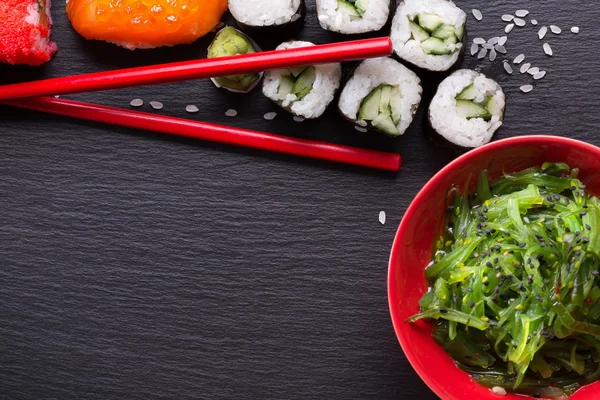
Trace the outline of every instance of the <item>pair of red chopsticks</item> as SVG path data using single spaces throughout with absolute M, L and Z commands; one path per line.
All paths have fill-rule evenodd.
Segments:
M 60 95 L 165 83 L 249 73 L 300 66 L 360 60 L 374 57 L 389 56 L 393 50 L 389 37 L 257 53 L 227 57 L 197 60 L 65 77 L 0 86 L 0 103 L 21 108 L 93 121 L 175 135 L 312 158 L 392 171 L 398 171 L 401 163 L 400 155 L 314 141 L 293 138 L 272 134 L 129 110 L 43 96 Z

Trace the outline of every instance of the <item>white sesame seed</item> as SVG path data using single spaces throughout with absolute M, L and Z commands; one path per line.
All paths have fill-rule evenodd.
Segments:
M 355 130 L 359 131 L 360 132 L 364 133 L 368 132 L 368 130 L 362 127 L 358 126 L 354 126 Z
M 515 25 L 512 23 L 510 24 L 508 24 L 505 28 L 505 33 L 507 33 L 507 34 L 511 32 Z
M 382 210 L 379 214 L 379 222 L 383 225 L 385 224 L 386 220 L 386 213 L 383 211 Z
M 533 77 L 534 80 L 538 80 L 543 78 L 546 74 L 546 71 L 541 71 L 537 73 L 536 73 Z
M 481 11 L 477 9 L 473 9 L 472 12 L 473 16 L 479 21 L 481 21 L 483 17 Z
M 505 14 L 501 16 L 502 21 L 507 22 L 511 22 L 514 18 L 514 16 L 509 14 Z
M 563 30 L 559 27 L 555 25 L 550 25 L 550 29 L 552 33 L 556 34 L 560 34 L 562 31 Z
M 536 74 L 541 70 L 537 67 L 532 67 L 526 72 L 532 76 Z
M 505 54 L 507 53 L 507 51 L 505 47 L 501 45 L 497 45 L 496 44 L 495 49 L 498 53 Z
M 493 45 L 498 43 L 498 42 L 500 38 L 498 37 L 493 37 L 491 38 L 486 42 Z
M 296 122 L 303 122 L 305 119 L 302 117 L 298 116 L 294 116 L 293 119 Z
M 58 98 L 60 97 L 60 95 L 56 95 L 53 97 Z
M 473 56 L 479 51 L 479 47 L 478 44 L 474 43 L 471 46 L 470 52 L 471 56 Z
M 525 73 L 531 68 L 531 64 L 529 63 L 524 63 L 520 68 L 520 72 L 521 74 Z
M 487 49 L 483 48 L 478 54 L 477 57 L 478 59 L 482 59 L 486 57 L 487 53 Z
M 186 108 L 185 108 L 188 113 L 195 113 L 199 111 L 199 108 L 197 106 L 193 105 L 187 105 Z
M 237 112 L 235 109 L 228 109 L 225 113 L 225 115 L 229 117 L 233 117 L 237 116 L 238 113 Z
M 545 36 L 548 30 L 549 29 L 545 26 L 542 26 L 538 32 L 538 36 L 541 41 Z
M 500 395 L 505 396 L 507 393 L 505 389 L 501 387 L 497 387 L 497 386 L 492 388 L 492 393 Z
M 515 18 L 514 21 L 515 25 L 519 27 L 522 27 L 526 25 L 526 21 L 520 18 Z
M 364 127 L 368 126 L 368 123 L 366 121 L 362 120 L 358 120 L 357 122 L 356 120 L 356 124 L 360 126 L 360 127 Z
M 160 110 L 163 109 L 164 106 L 163 103 L 162 103 L 158 101 L 151 101 L 150 104 L 151 107 L 156 110 Z
M 484 49 L 489 50 L 493 49 L 493 45 L 488 43 L 484 43 L 482 46 Z
M 503 46 L 507 41 L 507 36 L 504 36 L 500 37 L 500 38 L 498 42 L 499 45 Z
M 273 120 L 277 115 L 277 113 L 275 112 L 271 112 L 264 114 L 264 119 L 267 120 Z
M 520 87 L 520 90 L 525 93 L 531 92 L 533 90 L 533 86 L 531 85 L 524 85 Z
M 506 61 L 504 61 L 503 65 L 505 70 L 508 74 L 512 74 L 513 72 L 513 70 L 510 64 Z
M 571 30 L 572 33 L 577 34 L 578 34 L 580 30 L 579 27 L 572 27 Z
M 141 107 L 144 103 L 142 99 L 133 99 L 130 103 L 131 106 L 134 107 Z
M 486 43 L 485 39 L 481 38 L 482 37 L 478 37 L 473 39 L 473 43 L 475 43 L 479 45 Z
M 495 60 L 497 56 L 497 52 L 493 49 L 492 48 L 489 54 L 489 59 L 490 61 L 494 61 Z
M 530 22 L 531 24 L 535 26 L 536 25 L 538 25 L 538 21 L 536 19 L 532 19 Z
M 554 55 L 553 54 L 553 52 L 549 44 L 548 43 L 544 43 L 543 46 L 544 53 L 550 56 Z
M 525 55 L 524 54 L 520 54 L 513 60 L 513 64 L 519 64 L 525 59 Z
M 529 13 L 529 11 L 527 10 L 521 9 L 523 10 L 517 10 L 515 13 L 516 16 L 519 17 L 526 17 Z

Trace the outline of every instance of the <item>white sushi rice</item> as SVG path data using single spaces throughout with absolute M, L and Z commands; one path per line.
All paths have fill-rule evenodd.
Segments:
M 318 65 L 314 66 L 316 73 L 316 78 L 313 84 L 312 90 L 300 100 L 296 101 L 296 96 L 292 94 L 287 95 L 286 98 L 280 98 L 279 92 L 279 88 L 282 76 L 288 74 L 287 70 L 274 70 L 265 72 L 263 84 L 263 94 L 293 114 L 308 119 L 317 118 L 321 116 L 334 98 L 336 92 L 339 87 L 342 76 L 342 69 L 340 63 L 332 63 L 330 64 Z M 276 48 L 276 50 L 314 46 L 313 43 L 302 41 L 284 42 Z
M 401 119 L 397 126 L 400 136 L 404 133 L 411 123 L 421 100 L 422 90 L 419 77 L 413 72 L 398 62 L 390 58 L 375 58 L 366 60 L 360 63 L 346 84 L 341 93 L 338 106 L 344 116 L 360 125 L 367 125 L 358 120 L 358 115 L 362 102 L 374 89 L 383 84 L 399 87 L 402 96 L 401 109 Z
M 251 26 L 263 26 L 282 25 L 297 20 L 301 15 L 301 0 L 229 0 L 229 10 L 235 19 L 240 23 Z
M 455 72 L 448 77 L 439 85 L 438 90 L 431 102 L 429 110 L 429 117 L 432 128 L 448 141 L 465 148 L 473 148 L 481 146 L 489 142 L 495 132 L 502 124 L 505 105 L 505 96 L 501 87 L 497 82 L 476 71 L 463 69 Z M 456 97 L 465 88 L 473 83 L 478 95 L 473 101 L 481 103 L 489 96 L 493 96 L 494 102 L 494 108 L 489 110 L 492 115 L 490 122 L 480 118 L 468 119 L 458 114 Z
M 391 0 L 369 0 L 366 10 L 361 16 L 352 16 L 339 10 L 338 4 L 338 0 L 316 0 L 317 13 L 319 22 L 322 28 L 332 31 L 344 34 L 353 34 L 377 31 L 381 29 L 387 22 L 390 12 Z
M 412 20 L 419 14 L 434 14 L 440 17 L 444 23 L 453 25 L 457 28 L 462 25 L 466 25 L 466 13 L 455 5 L 452 1 L 440 0 L 407 0 L 400 3 L 392 23 L 391 36 L 395 53 L 401 58 L 421 68 L 436 71 L 446 71 L 457 62 L 463 44 L 459 42 L 455 45 L 457 50 L 453 53 L 449 55 L 430 55 L 424 52 L 418 40 L 411 39 L 411 34 L 409 26 L 409 19 Z

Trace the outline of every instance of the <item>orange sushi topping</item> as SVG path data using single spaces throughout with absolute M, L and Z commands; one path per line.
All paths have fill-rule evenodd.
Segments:
M 228 6 L 228 0 L 70 0 L 67 4 L 67 13 L 75 30 L 87 39 L 94 39 L 112 42 L 130 48 L 142 48 L 174 45 L 193 42 L 208 33 L 217 25 Z

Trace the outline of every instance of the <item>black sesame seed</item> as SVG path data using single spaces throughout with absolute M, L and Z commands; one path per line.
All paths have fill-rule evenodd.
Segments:
M 549 208 L 554 208 L 555 207 L 555 203 L 554 202 L 550 202 L 552 203 L 549 203 Z
M 484 287 L 485 286 L 488 286 L 489 284 L 489 282 L 485 281 L 487 282 L 483 282 Z
M 441 311 L 439 312 L 443 314 L 448 313 L 448 310 L 445 308 L 440 308 L 439 311 Z
M 588 213 L 586 211 L 582 211 L 578 214 L 582 217 L 584 216 Z
M 536 238 L 538 238 L 539 240 L 543 240 L 543 236 L 537 233 L 535 234 Z
M 472 308 L 476 305 L 475 304 L 474 302 L 470 302 L 469 305 L 470 308 Z
M 493 268 L 493 264 L 492 266 L 491 262 L 487 261 L 489 262 L 486 262 L 486 266 L 489 268 Z
M 553 200 L 553 199 L 551 195 L 549 195 L 545 198 L 550 202 Z
M 554 198 L 557 202 L 558 201 L 560 200 L 560 196 L 556 194 L 555 193 Z
M 583 237 L 583 243 L 587 244 L 588 242 L 589 244 L 589 238 L 587 237 Z
M 492 247 L 492 250 L 497 251 L 498 251 L 502 248 L 498 245 L 496 245 Z
M 484 205 L 483 208 L 483 212 L 486 213 L 489 211 L 487 206 Z
M 526 243 L 521 243 L 518 245 L 521 249 L 522 248 L 526 247 Z
M 495 263 L 493 264 L 498 264 L 499 260 L 499 258 L 495 257 L 497 258 L 494 258 L 493 262 Z
M 575 191 L 577 188 L 575 186 L 571 186 L 570 189 L 571 191 Z
M 489 219 L 487 215 L 484 215 L 484 220 L 487 221 Z
M 576 258 L 577 257 L 581 256 L 581 251 L 576 251 L 575 254 Z
M 467 291 L 469 292 L 473 292 L 473 289 L 469 287 L 468 289 L 467 287 Z
M 526 343 L 529 344 L 531 340 L 531 336 L 528 336 L 527 339 Z
M 543 299 L 540 294 L 536 294 L 536 300 L 541 303 L 543 302 Z
M 580 231 L 576 231 L 575 234 L 576 237 L 580 235 L 582 233 Z

